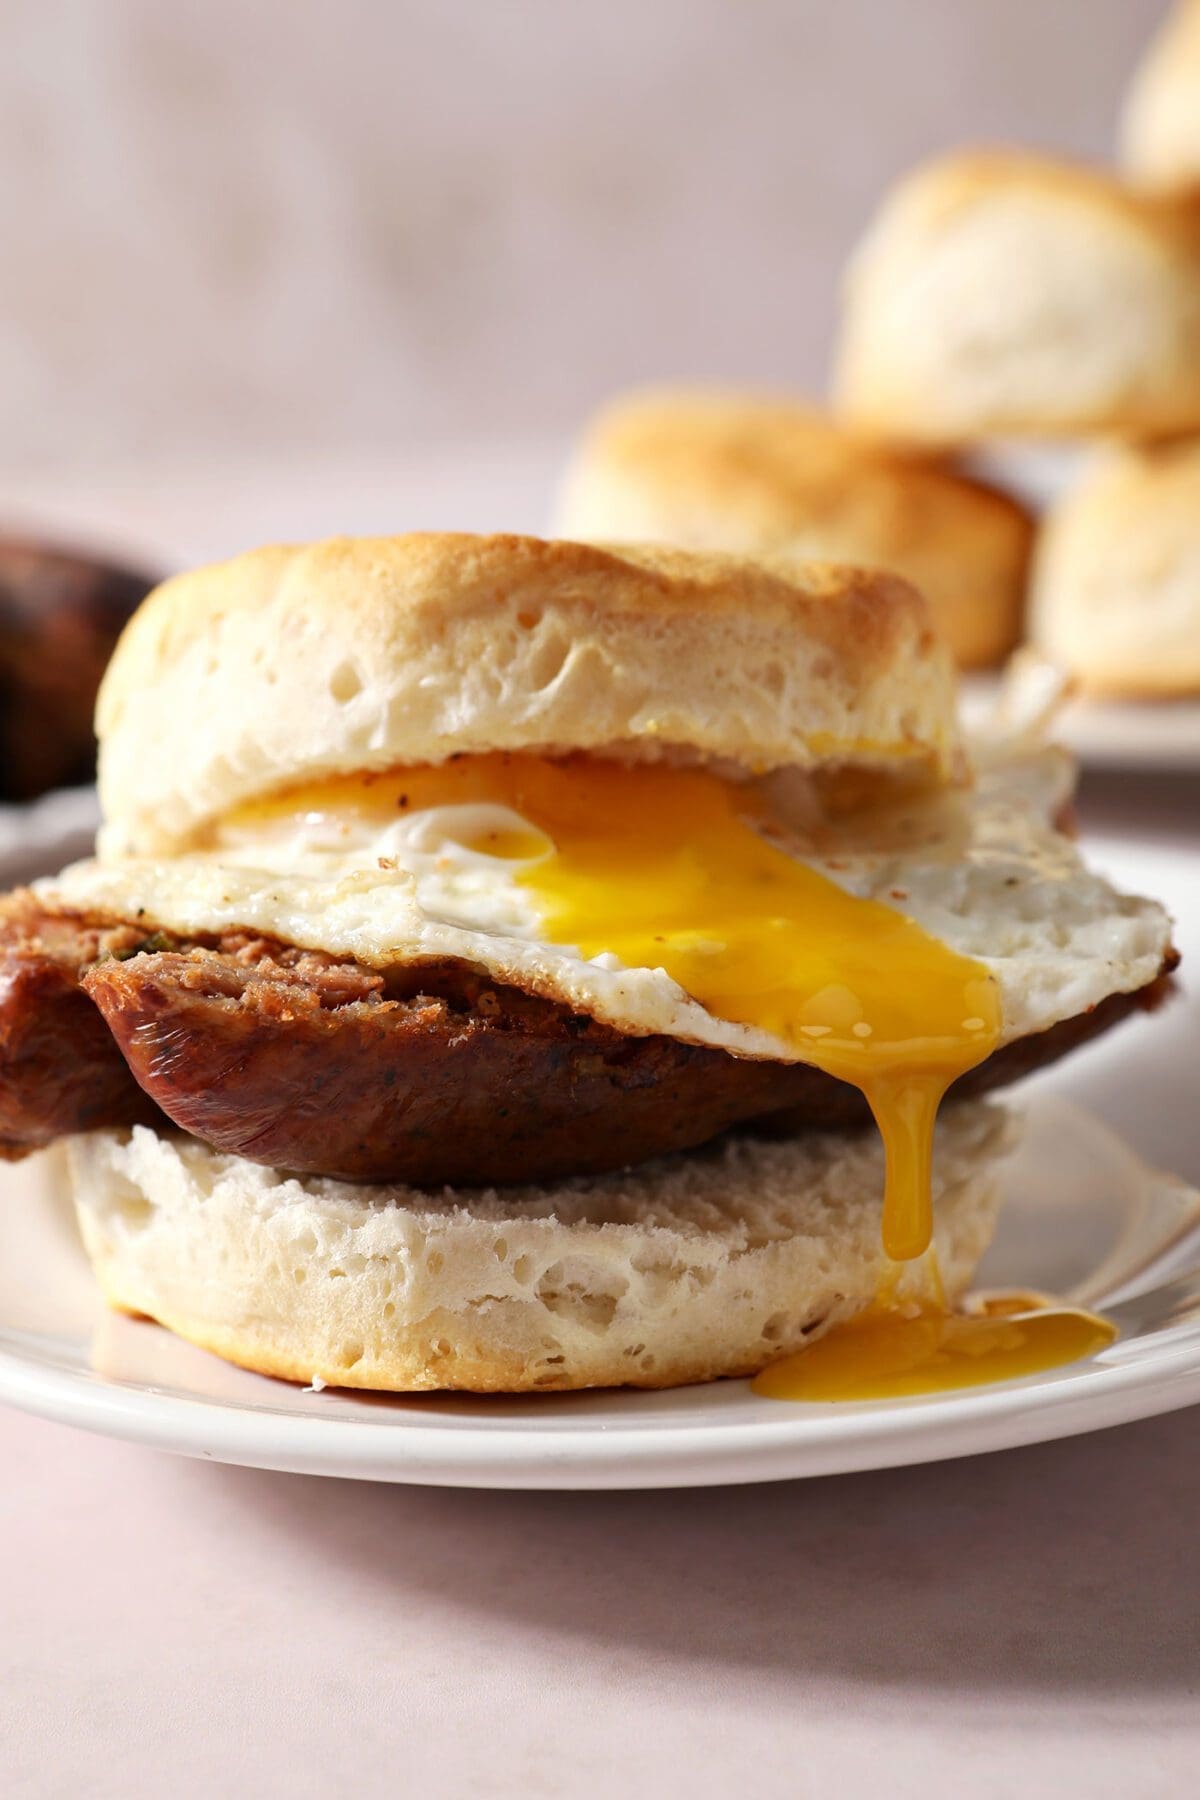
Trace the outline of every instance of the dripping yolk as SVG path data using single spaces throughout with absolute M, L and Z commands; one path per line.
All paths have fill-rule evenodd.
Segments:
M 988 1055 L 999 1037 L 999 1004 L 994 982 L 984 967 L 945 948 L 911 920 L 879 903 L 858 898 L 767 841 L 747 815 L 748 797 L 707 771 L 594 764 L 579 773 L 539 763 L 515 805 L 555 844 L 554 852 L 520 877 L 536 896 L 548 936 L 591 957 L 608 951 L 629 967 L 661 967 L 714 1017 L 765 1031 L 787 1043 L 799 1059 L 859 1088 L 870 1103 L 887 1150 L 883 1247 L 895 1260 L 917 1257 L 931 1237 L 930 1177 L 933 1128 L 938 1105 L 949 1083 Z
M 901 1261 L 922 1255 L 931 1239 L 931 1149 L 936 1110 L 948 1085 L 987 1056 L 999 1040 L 1000 1012 L 995 982 L 982 965 L 952 951 L 888 905 L 856 897 L 767 840 L 755 791 L 699 769 L 486 754 L 372 779 L 357 801 L 415 810 L 484 801 L 512 809 L 538 836 L 469 845 L 502 857 L 532 856 L 513 865 L 513 879 L 533 897 L 545 938 L 593 957 L 608 953 L 630 968 L 661 968 L 714 1017 L 770 1033 L 800 1060 L 861 1089 L 879 1125 L 887 1154 L 883 1241 L 888 1256 Z

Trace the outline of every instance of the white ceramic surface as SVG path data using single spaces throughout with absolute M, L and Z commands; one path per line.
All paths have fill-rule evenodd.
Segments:
M 1200 774 L 1200 698 L 1161 702 L 1109 701 L 1078 699 L 1067 702 L 1054 720 L 1053 737 L 1073 751 L 1085 767 L 1116 770 L 1123 769 Z M 967 730 L 984 729 L 1001 692 L 1001 679 L 994 675 L 971 675 L 964 678 L 960 690 L 960 709 Z
M 1010 439 L 997 440 L 970 453 L 967 460 L 973 473 L 1010 491 L 1038 512 L 1054 504 L 1076 485 L 1096 452 L 1088 442 L 1079 443 Z
M 54 790 L 28 805 L 0 804 L 0 860 L 3 864 L 6 880 L 14 876 L 18 867 L 48 868 L 67 858 L 85 854 L 99 822 L 99 808 L 95 789 L 91 786 Z

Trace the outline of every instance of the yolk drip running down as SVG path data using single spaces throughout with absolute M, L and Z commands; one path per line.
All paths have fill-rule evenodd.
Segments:
M 407 811 L 485 801 L 516 811 L 546 842 L 482 840 L 466 847 L 526 859 L 515 878 L 536 900 L 546 940 L 576 947 L 588 958 L 609 952 L 630 968 L 662 968 L 715 1018 L 763 1029 L 787 1043 L 801 1060 L 861 1089 L 878 1123 L 887 1153 L 883 1237 L 886 1253 L 898 1261 L 921 1256 L 931 1240 L 931 1153 L 936 1110 L 949 1083 L 988 1056 L 999 1038 L 1000 1012 L 995 982 L 983 965 L 955 953 L 891 907 L 857 897 L 776 847 L 756 828 L 754 791 L 699 769 L 485 754 L 373 780 L 368 791 L 372 808 L 404 793 Z M 322 806 L 330 805 L 331 786 L 322 787 Z M 294 794 L 290 804 L 303 808 L 308 797 Z
M 984 967 L 947 949 L 896 910 L 854 896 L 765 840 L 742 813 L 736 787 L 705 771 L 596 764 L 566 817 L 561 784 L 574 778 L 549 764 L 537 769 L 537 793 L 524 792 L 517 808 L 549 835 L 556 853 L 526 874 L 554 939 L 575 944 L 589 957 L 608 950 L 629 967 L 661 967 L 714 1017 L 759 1028 L 789 1043 L 800 1059 L 859 1088 L 872 1108 L 884 1140 L 887 1166 L 883 1234 L 887 1255 L 899 1260 L 920 1256 L 931 1242 L 931 1145 L 937 1107 L 949 1083 L 988 1055 L 1000 1034 L 996 985 Z
M 715 1018 L 761 1029 L 788 1044 L 796 1058 L 860 1089 L 872 1109 L 886 1149 L 882 1248 L 897 1263 L 922 1256 L 932 1238 L 931 1155 L 937 1108 L 950 1083 L 987 1057 L 999 1041 L 1001 1021 L 997 984 L 984 966 L 953 951 L 893 908 L 855 896 L 769 841 L 770 821 L 756 790 L 700 769 L 491 754 L 459 757 L 445 765 L 327 781 L 254 808 L 254 813 L 367 810 L 374 816 L 483 803 L 511 809 L 528 828 L 456 836 L 463 847 L 511 861 L 513 878 L 535 901 L 545 941 L 575 947 L 588 959 L 607 953 L 629 968 L 662 969 Z M 1090 1354 L 1112 1340 L 1112 1328 L 1087 1313 L 1046 1309 L 1025 1295 L 1023 1311 L 956 1314 L 946 1309 L 931 1259 L 928 1300 L 920 1310 L 901 1311 L 883 1291 L 873 1307 L 757 1377 L 756 1392 L 804 1401 L 878 1398 L 1006 1379 Z

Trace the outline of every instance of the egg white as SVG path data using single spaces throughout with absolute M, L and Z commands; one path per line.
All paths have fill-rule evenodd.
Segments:
M 246 929 L 376 966 L 419 960 L 459 959 L 635 1034 L 660 1033 L 749 1055 L 796 1061 L 796 1049 L 766 1031 L 714 1018 L 661 969 L 625 968 L 610 954 L 589 959 L 573 948 L 544 942 L 534 895 L 514 879 L 523 864 L 475 848 L 487 832 L 533 829 L 505 807 L 436 806 L 386 819 L 353 805 L 339 814 L 288 815 L 214 827 L 204 848 L 166 860 L 118 859 L 81 862 L 36 889 L 47 906 L 99 912 L 188 935 Z M 852 893 L 894 906 L 952 949 L 982 961 L 997 979 L 1002 1007 L 1002 1043 L 1088 1010 L 1110 994 L 1135 990 L 1154 980 L 1170 941 L 1170 920 L 1156 902 L 1120 894 L 1085 866 L 1075 844 L 1055 827 L 1054 817 L 1071 790 L 1069 767 L 1056 751 L 1013 756 L 984 769 L 973 789 L 904 802 L 838 822 L 823 814 L 807 785 L 779 777 L 768 785 L 781 845 Z

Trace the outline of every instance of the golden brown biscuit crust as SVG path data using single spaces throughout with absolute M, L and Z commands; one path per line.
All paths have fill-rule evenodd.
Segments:
M 958 757 L 951 666 L 921 596 L 899 578 L 859 570 L 645 547 L 615 549 L 524 537 L 415 534 L 393 539 L 337 539 L 305 547 L 272 547 L 171 580 L 150 596 L 122 637 L 99 697 L 100 789 L 111 844 L 149 854 L 177 848 L 206 821 L 269 790 L 333 773 L 437 762 L 461 752 L 578 750 L 645 757 L 679 754 L 758 769 L 853 762 L 886 766 L 903 759 L 945 774 Z
M 936 623 L 962 667 L 984 667 L 1001 661 L 1019 639 L 1033 524 L 1028 511 L 999 490 L 928 458 L 912 456 L 847 431 L 814 407 L 783 398 L 712 391 L 666 390 L 632 394 L 605 408 L 584 436 L 564 487 L 558 523 L 565 536 L 625 541 L 653 540 L 747 555 L 826 557 L 893 570 L 924 592 Z

